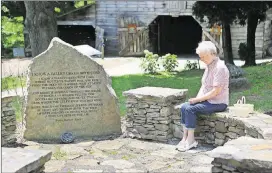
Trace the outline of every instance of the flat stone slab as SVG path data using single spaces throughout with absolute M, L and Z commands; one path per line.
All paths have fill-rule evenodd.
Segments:
M 144 141 L 134 140 L 132 139 L 130 143 L 129 142 L 128 147 L 135 149 L 146 150 L 151 151 L 156 150 L 160 147 L 159 146 L 153 143 Z
M 34 150 L 18 148 L 6 148 L 2 147 L 2 171 L 5 172 L 22 173 L 22 172 L 26 173 L 38 169 L 43 166 L 46 162 L 50 160 L 52 153 L 51 151 L 43 150 Z
M 264 138 L 265 139 L 267 139 L 272 140 L 272 117 L 268 115 L 264 114 L 257 114 L 255 115 L 247 118 L 243 118 L 242 120 L 245 124 L 247 126 L 251 128 L 253 128 L 257 130 Z
M 75 169 L 71 172 L 76 173 L 81 173 L 85 172 L 88 173 L 86 172 L 91 173 L 103 173 L 103 170 L 99 170 L 87 169 Z
M 158 170 L 162 168 L 167 167 L 170 163 L 169 162 L 161 161 L 154 161 L 146 165 L 146 167 L 148 170 L 149 171 L 153 171 Z
M 93 145 L 94 148 L 102 150 L 117 150 L 121 148 L 125 143 L 124 141 L 112 140 L 105 140 L 107 141 L 102 141 Z
M 66 153 L 70 155 L 79 155 L 83 154 L 88 153 L 87 151 L 80 147 L 75 144 L 69 144 L 62 146 L 60 149 L 60 151 Z
M 126 96 L 134 96 L 140 98 L 145 98 L 162 99 L 166 100 L 173 97 L 184 97 L 188 91 L 187 89 L 174 89 L 170 88 L 154 87 L 141 87 L 143 88 L 139 88 L 130 90 L 123 92 L 123 95 Z
M 45 169 L 44 172 L 59 172 L 65 165 L 65 161 L 63 160 L 52 160 L 48 161 L 45 165 Z
M 240 138 L 227 142 L 224 146 L 218 147 L 208 153 L 210 157 L 216 158 L 232 160 L 236 160 L 241 164 L 231 165 L 238 168 L 238 167 L 243 169 L 248 168 L 253 171 L 260 170 L 272 171 L 272 140 L 257 139 L 248 137 L 240 137 Z
M 175 148 L 176 143 L 167 144 L 126 138 L 118 138 L 113 140 L 97 141 L 83 141 L 71 144 L 41 144 L 27 141 L 28 146 L 38 146 L 42 149 L 53 151 L 52 159 L 44 164 L 45 172 L 114 172 L 126 173 L 133 172 L 154 172 L 152 171 L 161 172 L 189 172 L 191 168 L 195 167 L 201 169 L 200 167 L 205 168 L 206 171 L 211 165 L 211 159 L 206 155 L 206 151 L 211 150 L 210 148 L 205 148 L 202 146 L 193 150 L 198 150 L 198 152 L 178 152 Z M 15 158 L 22 158 L 15 155 Z M 84 148 L 86 152 L 82 152 Z
M 168 158 L 170 159 L 175 158 L 175 156 L 180 152 L 174 149 L 162 149 L 155 151 L 150 154 L 155 156 Z
M 132 169 L 124 169 L 122 170 L 117 170 L 116 173 L 146 173 L 148 172 L 144 170 Z
M 134 163 L 128 162 L 130 161 L 122 160 L 108 160 L 103 162 L 102 161 L 101 165 L 108 165 L 112 166 L 116 169 L 126 169 L 130 168 L 134 166 Z

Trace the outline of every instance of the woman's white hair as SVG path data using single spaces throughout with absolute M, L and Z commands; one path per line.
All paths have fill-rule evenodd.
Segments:
M 217 50 L 215 44 L 210 41 L 203 41 L 199 43 L 197 48 L 196 51 L 197 54 L 204 53 L 208 53 L 212 55 L 217 55 Z

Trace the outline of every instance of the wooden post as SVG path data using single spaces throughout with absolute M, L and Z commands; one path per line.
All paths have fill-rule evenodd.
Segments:
M 202 27 L 202 41 L 205 41 L 206 39 L 206 37 L 204 33 L 204 29 Z
M 158 22 L 158 44 L 157 42 L 158 46 L 158 55 L 160 52 L 160 22 Z
M 101 58 L 104 59 L 104 46 L 105 42 L 104 44 L 104 38 L 103 38 L 101 51 L 102 55 L 101 53 Z

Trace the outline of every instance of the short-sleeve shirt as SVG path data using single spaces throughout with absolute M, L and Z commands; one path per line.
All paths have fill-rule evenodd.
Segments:
M 216 96 L 208 100 L 206 100 L 212 104 L 219 104 L 223 103 L 229 105 L 229 71 L 224 62 L 217 57 L 216 57 L 206 68 L 202 78 L 202 84 L 200 93 L 201 91 L 200 95 L 204 95 L 209 92 L 215 87 L 219 87 L 217 86 L 223 87 L 220 93 Z

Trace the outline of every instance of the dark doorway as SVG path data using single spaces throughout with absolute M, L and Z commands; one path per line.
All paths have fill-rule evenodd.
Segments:
M 93 47 L 95 47 L 95 28 L 92 26 L 87 26 L 69 25 L 59 25 L 58 28 L 58 37 L 64 41 L 74 46 L 78 45 L 87 44 Z
M 149 35 L 151 46 L 152 51 L 161 54 L 171 53 L 174 54 L 195 54 L 195 50 L 198 44 L 202 38 L 202 29 L 198 22 L 194 20 L 192 16 L 181 16 L 177 17 L 165 16 L 159 16 L 149 25 Z

